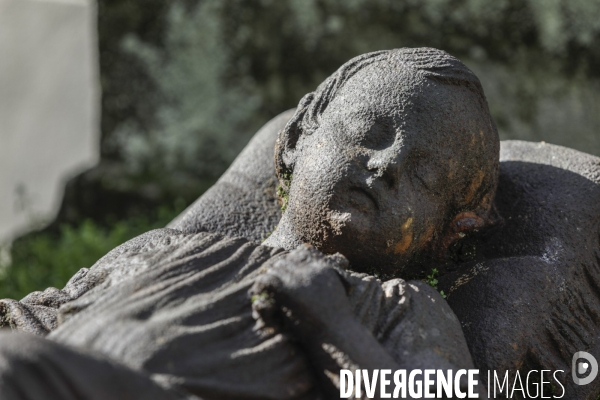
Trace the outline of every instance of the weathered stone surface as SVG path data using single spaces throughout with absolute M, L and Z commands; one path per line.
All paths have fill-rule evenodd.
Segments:
M 457 319 L 435 290 L 421 282 L 407 282 L 397 279 L 383 283 L 374 277 L 338 269 L 348 264 L 341 256 L 329 259 L 314 249 L 299 248 L 288 255 L 280 250 L 257 245 L 240 238 L 228 238 L 208 233 L 186 234 L 169 228 L 147 233 L 115 249 L 88 270 L 84 270 L 60 292 L 72 298 L 58 309 L 58 327 L 48 335 L 48 340 L 1 336 L 6 345 L 0 346 L 0 395 L 6 400 L 21 399 L 16 393 L 31 390 L 43 392 L 46 399 L 96 398 L 89 393 L 112 393 L 104 382 L 119 375 L 117 388 L 133 393 L 156 390 L 155 398 L 175 398 L 175 393 L 194 394 L 206 399 L 272 398 L 276 399 L 317 398 L 320 390 L 316 384 L 318 373 L 311 368 L 301 340 L 278 326 L 271 329 L 257 329 L 248 292 L 256 280 L 277 263 L 301 270 L 309 263 L 324 262 L 337 268 L 337 276 L 345 282 L 349 303 L 356 318 L 403 367 L 414 368 L 434 364 L 444 369 L 469 368 L 472 363 Z M 62 372 L 31 384 L 20 379 L 50 369 Z M 152 383 L 145 389 L 148 374 L 166 390 L 164 394 Z M 303 289 L 318 301 L 321 294 L 309 286 Z M 61 397 L 66 387 L 73 397 Z M 81 398 L 75 394 L 78 390 L 87 394 Z M 135 379 L 125 384 L 124 380 L 130 377 Z
M 600 379 L 586 386 L 576 386 L 571 379 L 571 358 L 576 351 L 586 351 L 596 356 L 600 354 L 600 158 L 555 145 L 514 141 L 502 142 L 499 185 L 495 204 L 504 223 L 477 243 L 477 259 L 440 278 L 441 286 L 448 295 L 448 302 L 461 321 L 476 366 L 482 369 L 525 371 L 533 369 L 565 370 L 561 375 L 566 386 L 566 399 L 595 399 L 600 389 Z
M 600 389 L 594 385 L 576 388 L 569 376 L 572 355 L 579 350 L 600 354 L 597 322 L 600 302 L 598 298 L 600 218 L 600 159 L 574 150 L 543 143 L 507 141 L 501 143 L 500 181 L 496 199 L 497 210 L 503 221 L 499 228 L 477 241 L 477 259 L 462 264 L 440 279 L 440 288 L 450 295 L 447 300 L 460 319 L 476 364 L 480 368 L 502 370 L 563 369 L 562 381 L 567 383 L 570 398 L 593 398 Z
M 281 217 L 281 208 L 277 200 L 277 179 L 275 175 L 274 156 L 275 142 L 279 132 L 293 115 L 294 110 L 289 110 L 275 117 L 259 130 L 253 138 L 215 185 L 172 222 L 167 226 L 187 232 L 198 232 L 202 231 L 215 232 L 241 237 L 260 242 L 267 238 L 270 233 L 274 231 Z
M 4 332 L 0 332 L 0 375 L 2 379 L 0 386 L 0 397 L 4 400 L 41 399 L 72 400 L 88 399 L 93 400 L 149 399 L 164 400 L 200 400 L 196 397 L 170 389 L 163 388 L 151 379 L 148 375 L 132 370 L 104 357 L 81 350 L 74 350 L 70 348 L 37 336 Z

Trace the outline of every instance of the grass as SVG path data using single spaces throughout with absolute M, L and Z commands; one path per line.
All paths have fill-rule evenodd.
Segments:
M 284 212 L 286 211 L 289 200 L 289 190 L 291 183 L 292 177 L 292 173 L 287 171 L 283 171 L 283 180 L 285 185 L 285 189 L 281 184 L 277 186 L 277 194 L 281 207 L 281 211 Z
M 14 242 L 10 251 L 11 255 L 11 265 L 0 265 L 0 299 L 5 298 L 20 299 L 33 291 L 44 290 L 49 287 L 63 288 L 66 283 L 79 269 L 92 266 L 96 261 L 112 249 L 130 239 L 152 229 L 163 227 L 183 209 L 181 205 L 172 207 L 161 207 L 153 216 L 140 216 L 117 222 L 107 227 L 102 226 L 90 220 L 86 220 L 76 226 L 67 225 L 61 226 L 59 234 L 45 233 L 31 234 Z
M 439 271 L 435 268 L 433 268 L 430 274 L 423 280 L 435 289 L 438 290 L 438 281 L 437 277 L 439 273 Z M 446 296 L 443 290 L 441 292 L 440 290 L 440 294 L 445 300 Z
M 285 191 L 281 185 L 277 185 L 277 195 L 281 205 L 281 209 L 282 213 L 286 211 L 288 202 L 289 200 L 289 194 Z

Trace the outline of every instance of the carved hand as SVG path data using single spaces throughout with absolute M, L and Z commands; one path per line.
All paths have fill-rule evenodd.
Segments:
M 253 300 L 253 309 L 256 317 L 260 317 L 266 325 L 282 325 L 293 332 L 298 340 L 305 343 L 309 339 L 316 339 L 319 334 L 354 318 L 343 282 L 331 263 L 326 260 L 323 255 L 310 246 L 302 246 L 278 262 L 266 271 L 258 278 L 250 292 Z

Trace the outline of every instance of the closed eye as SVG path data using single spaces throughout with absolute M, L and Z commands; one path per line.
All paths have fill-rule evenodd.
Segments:
M 394 144 L 396 138 L 396 134 L 393 128 L 393 122 L 387 119 L 383 119 L 372 124 L 367 132 L 365 132 L 361 143 L 362 146 L 368 149 L 380 151 L 390 147 Z
M 411 175 L 415 178 L 428 190 L 435 193 L 436 191 L 436 177 L 434 173 L 428 168 L 422 165 L 413 165 L 413 171 Z
M 367 202 L 371 203 L 372 207 L 377 210 L 379 210 L 379 206 L 373 194 L 361 187 L 354 187 L 350 189 L 353 196 L 353 200 L 357 199 L 356 206 L 360 206 Z

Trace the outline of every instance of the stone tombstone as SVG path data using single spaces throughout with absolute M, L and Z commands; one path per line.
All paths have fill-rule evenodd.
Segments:
M 64 183 L 69 177 L 94 164 L 99 157 L 99 78 L 98 71 L 95 2 L 88 0 L 0 0 L 0 244 L 26 231 L 34 224 L 51 220 L 59 205 Z

